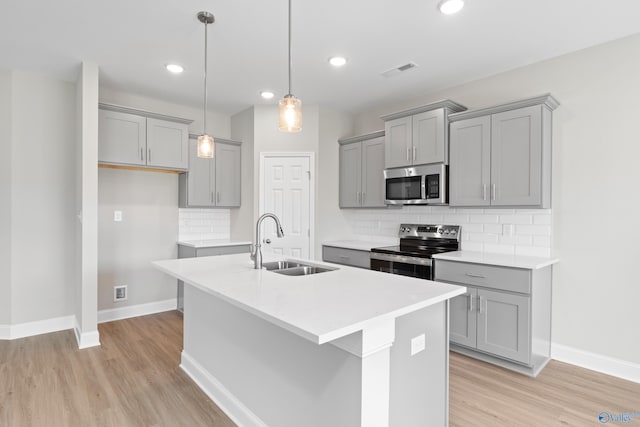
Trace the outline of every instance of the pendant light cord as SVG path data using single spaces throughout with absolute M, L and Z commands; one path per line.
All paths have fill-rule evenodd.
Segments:
M 289 11 L 288 16 L 288 46 L 289 68 L 289 95 L 292 95 L 291 89 L 292 83 L 292 66 L 291 43 L 291 33 L 292 35 L 291 26 L 292 28 L 291 21 L 291 0 L 288 0 L 288 7 Z
M 203 112 L 204 110 L 203 119 L 203 135 L 207 135 L 206 129 L 206 125 L 207 103 L 207 48 L 207 39 L 208 41 L 207 32 L 208 23 L 204 22 L 205 27 L 204 60 L 204 99 L 203 103 L 204 105 Z

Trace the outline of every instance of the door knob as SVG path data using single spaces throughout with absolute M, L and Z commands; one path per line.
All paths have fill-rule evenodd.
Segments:
M 271 240 L 268 238 L 267 238 L 263 240 L 264 243 L 269 244 L 271 243 Z

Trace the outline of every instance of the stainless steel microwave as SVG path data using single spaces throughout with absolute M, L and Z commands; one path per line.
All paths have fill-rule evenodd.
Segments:
M 447 166 L 443 164 L 431 164 L 405 168 L 386 169 L 384 172 L 385 184 L 385 203 L 395 205 L 425 204 L 436 205 L 444 205 L 448 204 L 448 185 Z

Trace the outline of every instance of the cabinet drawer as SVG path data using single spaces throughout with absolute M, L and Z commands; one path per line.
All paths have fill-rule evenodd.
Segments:
M 370 252 L 352 249 L 339 248 L 335 247 L 323 246 L 323 261 L 370 269 Z
M 235 246 L 226 246 L 214 247 L 198 248 L 196 251 L 196 256 L 199 257 L 225 255 L 243 253 L 249 253 L 250 249 L 249 245 L 239 245 Z
M 472 285 L 509 291 L 529 294 L 531 290 L 531 279 L 530 270 L 470 263 L 436 260 L 435 267 L 435 280 L 440 280 Z

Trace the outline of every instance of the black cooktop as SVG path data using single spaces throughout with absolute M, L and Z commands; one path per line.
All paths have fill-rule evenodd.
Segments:
M 380 253 L 417 257 L 422 258 L 431 258 L 433 254 L 455 251 L 458 247 L 432 247 L 424 249 L 418 249 L 414 246 L 397 245 L 393 246 L 371 248 L 371 252 Z

